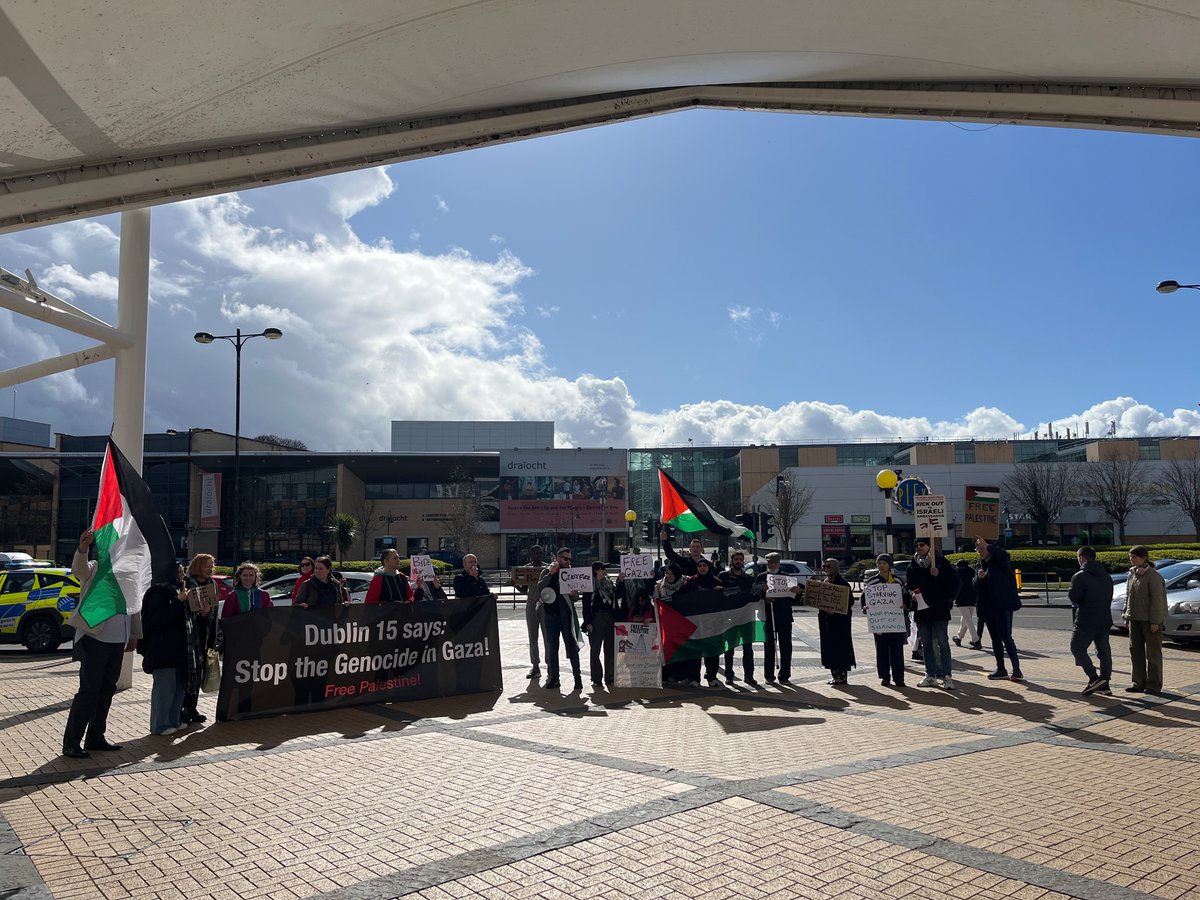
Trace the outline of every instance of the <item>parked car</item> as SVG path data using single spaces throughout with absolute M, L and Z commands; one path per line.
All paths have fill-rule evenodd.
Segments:
M 73 639 L 74 630 L 65 623 L 78 604 L 80 589 L 79 583 L 67 568 L 37 568 L 0 570 L 0 643 L 22 643 L 30 652 L 43 653 L 52 651 L 65 641 Z
M 1154 559 L 1156 568 L 1161 569 L 1181 561 L 1170 557 L 1165 559 Z M 1112 579 L 1115 584 L 1124 584 L 1128 577 L 1128 570 L 1122 572 L 1112 574 Z
M 808 564 L 801 561 L 791 560 L 781 560 L 780 565 L 780 573 L 797 579 L 802 586 L 811 578 L 815 577 L 815 572 Z M 745 570 L 746 574 L 756 578 L 767 569 L 765 561 L 761 561 L 747 566 Z M 798 602 L 802 598 L 803 591 L 794 598 Z
M 1159 567 L 1156 559 L 1156 566 L 1166 582 L 1168 612 L 1164 630 L 1165 638 L 1183 643 L 1200 642 L 1200 560 L 1185 561 Z M 1127 632 L 1122 619 L 1126 604 L 1126 583 L 1114 585 L 1114 593 L 1111 609 L 1115 631 Z
M 291 606 L 291 593 L 299 577 L 299 573 L 292 573 L 265 583 L 261 586 L 268 594 L 274 606 Z M 373 573 L 357 572 L 341 572 L 341 576 L 345 579 L 346 585 L 350 592 L 351 602 L 360 604 L 364 601 Z
M 896 560 L 893 566 L 893 573 L 898 580 L 905 581 L 908 568 L 911 564 L 912 560 Z M 864 570 L 864 581 L 878 574 L 878 568 L 872 568 Z

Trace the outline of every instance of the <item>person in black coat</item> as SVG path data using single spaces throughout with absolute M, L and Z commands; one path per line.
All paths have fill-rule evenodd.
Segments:
M 978 601 L 983 608 L 983 618 L 989 632 L 996 661 L 996 670 L 987 676 L 991 680 L 1010 678 L 1015 681 L 1023 679 L 1018 652 L 1012 633 L 1013 615 L 1021 606 L 1009 555 L 1006 550 L 979 537 L 976 541 L 976 548 L 980 556 L 980 565 L 976 571 L 975 584 Z M 1006 652 L 1012 666 L 1011 676 L 1006 667 L 1005 659 Z
M 958 632 L 952 639 L 955 645 L 961 646 L 963 635 L 969 633 L 971 638 L 969 644 L 971 649 L 980 650 L 982 646 L 976 624 L 976 600 L 974 582 L 974 573 L 966 561 L 959 559 L 954 570 L 959 581 L 954 604 L 960 610 L 961 620 Z
M 731 552 L 729 569 L 720 575 L 725 588 L 738 588 L 753 593 L 754 578 L 744 572 L 744 553 L 738 549 Z M 744 682 L 751 687 L 757 687 L 758 683 L 754 677 L 754 662 L 753 643 L 747 642 L 742 645 L 742 658 Z M 730 649 L 724 653 L 724 673 L 726 681 L 731 683 L 737 680 L 733 671 L 734 650 Z
M 911 625 L 910 614 L 912 607 L 911 596 L 904 584 L 893 573 L 893 557 L 888 554 L 879 554 L 876 558 L 877 572 L 866 579 L 862 599 L 863 611 L 866 612 L 867 593 L 865 589 L 875 584 L 895 584 L 900 588 L 903 611 L 903 631 L 873 633 L 876 650 L 877 671 L 882 685 L 889 688 L 893 684 L 901 688 L 905 686 L 904 648 Z
M 943 555 L 932 551 L 929 539 L 919 536 L 915 542 L 915 554 L 907 573 L 906 584 L 916 606 L 914 616 L 920 635 L 926 674 L 919 686 L 926 687 L 940 686 L 946 689 L 954 689 L 951 673 L 951 657 L 948 629 L 952 606 L 958 587 L 958 579 L 951 565 Z
M 143 656 L 142 668 L 153 678 L 150 715 L 150 732 L 154 735 L 171 735 L 182 728 L 183 703 L 189 680 L 189 643 L 188 626 L 192 624 L 188 603 L 188 593 L 183 584 L 184 572 L 180 565 L 176 582 L 153 584 L 143 596 L 142 616 L 143 636 L 139 643 L 139 649 Z
M 848 603 L 846 615 L 818 610 L 818 622 L 820 638 L 821 664 L 831 672 L 831 678 L 827 683 L 831 685 L 843 685 L 848 683 L 848 672 L 857 666 L 851 632 L 852 603 Z M 844 586 L 849 589 L 849 584 L 841 574 L 839 561 L 831 558 L 823 563 L 828 583 Z

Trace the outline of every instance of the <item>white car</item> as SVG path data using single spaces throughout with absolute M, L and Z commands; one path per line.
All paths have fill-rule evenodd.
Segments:
M 299 573 L 293 573 L 273 580 L 262 585 L 262 589 L 266 591 L 271 599 L 274 606 L 290 606 L 292 592 L 299 577 Z M 371 573 L 359 572 L 343 572 L 342 575 L 350 592 L 351 603 L 362 603 L 365 599 L 368 587 L 373 577 Z
M 1168 610 L 1164 633 L 1164 638 L 1187 643 L 1200 641 L 1200 559 L 1171 564 L 1158 569 L 1166 584 L 1167 605 Z M 1115 630 L 1123 632 L 1127 630 L 1123 620 L 1126 603 L 1126 585 L 1122 583 L 1114 586 L 1114 591 L 1111 610 Z

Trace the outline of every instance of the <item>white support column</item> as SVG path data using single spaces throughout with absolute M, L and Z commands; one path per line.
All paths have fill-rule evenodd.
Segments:
M 113 437 L 134 468 L 142 472 L 146 373 L 151 212 L 148 207 L 121 213 L 117 330 L 130 339 L 130 345 L 117 351 L 113 401 Z
M 113 437 L 131 464 L 138 472 L 142 472 L 146 373 L 151 213 L 149 207 L 121 213 L 117 330 L 130 338 L 130 345 L 117 351 L 113 404 L 114 415 Z M 126 652 L 124 656 L 117 686 L 121 691 L 133 687 L 133 654 Z

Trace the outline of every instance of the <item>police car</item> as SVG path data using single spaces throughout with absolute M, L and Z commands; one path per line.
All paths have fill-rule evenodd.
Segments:
M 65 641 L 73 638 L 73 629 L 66 625 L 66 621 L 79 602 L 79 583 L 66 568 L 22 568 L 0 570 L 0 643 L 22 643 L 30 652 L 41 653 L 52 651 Z

